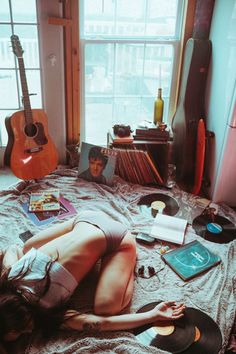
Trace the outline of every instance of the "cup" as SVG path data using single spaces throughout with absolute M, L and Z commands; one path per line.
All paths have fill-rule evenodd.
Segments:
M 173 188 L 171 187 L 175 186 L 176 182 L 176 166 L 173 164 L 168 164 L 167 179 L 166 186 L 169 188 Z

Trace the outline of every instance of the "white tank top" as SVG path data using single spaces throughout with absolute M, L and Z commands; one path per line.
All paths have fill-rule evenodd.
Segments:
M 18 261 L 13 265 L 9 273 L 8 277 L 9 279 L 16 276 L 22 271 L 26 270 L 30 265 L 30 269 L 27 273 L 21 280 L 21 284 L 18 290 L 25 294 L 30 293 L 30 297 L 37 299 L 37 295 L 42 291 L 42 287 L 46 284 L 44 281 L 40 282 L 40 280 L 44 278 L 47 264 L 51 261 L 50 257 L 38 250 L 33 248 L 28 252 Z M 44 307 L 49 308 L 58 305 L 63 301 L 69 299 L 78 285 L 78 283 L 72 274 L 60 264 L 57 262 L 53 262 L 49 274 L 51 279 L 50 286 L 46 294 L 41 298 L 39 303 Z

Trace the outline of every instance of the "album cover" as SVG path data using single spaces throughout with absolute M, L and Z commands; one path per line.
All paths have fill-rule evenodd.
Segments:
M 186 281 L 206 271 L 215 266 L 221 262 L 221 260 L 219 256 L 213 253 L 199 241 L 196 240 L 181 247 L 160 256 L 184 281 Z
M 57 219 L 63 219 L 63 218 L 76 215 L 76 210 L 72 204 L 66 199 L 63 197 L 61 195 L 59 199 L 60 203 L 60 210 L 56 211 L 35 212 L 29 212 L 29 205 L 28 203 L 24 203 L 23 202 L 22 207 L 24 211 L 30 219 L 35 225 L 40 226 L 46 225 L 56 220 Z
M 100 183 L 110 185 L 112 184 L 116 163 L 117 152 L 115 150 L 82 142 L 79 164 L 78 169 L 78 177 L 86 180 L 92 182 Z
M 51 190 L 47 190 L 39 192 L 31 193 L 30 197 L 29 206 L 29 212 L 39 212 L 54 211 L 58 211 L 60 208 L 60 204 L 59 200 L 60 196 L 60 193 L 58 189 L 55 189 Z

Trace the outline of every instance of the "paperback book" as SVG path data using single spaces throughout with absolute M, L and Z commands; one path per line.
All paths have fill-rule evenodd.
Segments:
M 64 218 L 69 217 L 76 215 L 76 210 L 72 204 L 66 199 L 64 197 L 60 196 L 59 201 L 60 205 L 60 209 L 57 211 L 32 212 L 29 212 L 29 203 L 24 203 L 23 202 L 22 207 L 24 211 L 29 218 L 35 225 L 40 226 L 46 225 L 58 219 L 60 219 L 59 220 Z
M 172 269 L 176 274 L 185 281 L 187 281 L 192 278 L 195 277 L 204 272 L 219 264 L 221 261 L 220 257 L 211 251 L 201 243 L 196 240 L 176 249 L 162 255 L 161 257 Z
M 150 235 L 156 239 L 181 245 L 184 243 L 185 234 L 187 225 L 187 220 L 159 213 L 157 213 L 154 220 L 153 225 L 151 229 Z
M 60 204 L 59 197 L 60 199 L 60 194 L 59 190 L 54 189 L 56 190 L 49 190 L 33 193 L 32 192 L 30 196 L 29 207 L 29 212 L 39 212 L 52 211 L 56 211 L 60 210 Z
M 121 137 L 117 135 L 112 132 L 109 132 L 110 136 L 111 139 L 113 144 L 125 144 L 132 143 L 134 139 L 133 135 L 131 133 L 129 136 Z

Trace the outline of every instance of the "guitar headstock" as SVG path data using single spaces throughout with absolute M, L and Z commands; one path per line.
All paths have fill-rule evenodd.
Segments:
M 23 52 L 23 50 L 18 36 L 16 35 L 12 35 L 11 38 L 12 47 L 13 49 L 13 53 L 19 58 L 23 57 L 24 50 Z

